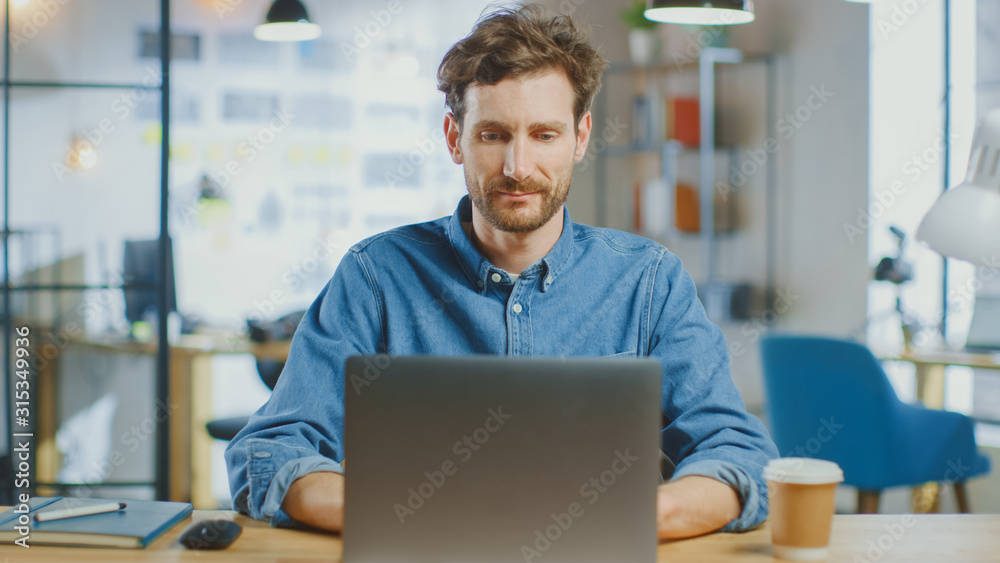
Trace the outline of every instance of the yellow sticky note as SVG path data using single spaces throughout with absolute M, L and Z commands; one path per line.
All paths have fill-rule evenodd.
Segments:
M 162 141 L 162 126 L 158 123 L 149 123 L 144 128 L 142 134 L 142 142 L 147 145 L 160 145 Z

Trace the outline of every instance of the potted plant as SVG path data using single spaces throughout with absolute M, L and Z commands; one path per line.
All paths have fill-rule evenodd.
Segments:
M 656 32 L 657 22 L 645 18 L 644 13 L 646 9 L 646 0 L 634 0 L 620 12 L 621 19 L 630 30 L 629 35 L 629 50 L 633 64 L 641 66 L 647 65 L 659 58 L 661 44 L 660 39 Z

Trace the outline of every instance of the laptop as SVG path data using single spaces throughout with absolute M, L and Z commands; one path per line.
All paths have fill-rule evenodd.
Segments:
M 574 359 L 485 356 L 459 357 L 392 357 L 383 355 L 350 357 L 346 363 L 344 448 L 349 467 L 345 476 L 344 557 L 345 563 L 468 563 L 519 562 L 567 563 L 623 561 L 656 562 L 656 489 L 659 484 L 660 395 L 661 367 L 651 359 Z
M 989 296 L 981 295 L 976 297 L 972 319 L 964 351 L 975 352 L 1000 352 L 1000 296 Z

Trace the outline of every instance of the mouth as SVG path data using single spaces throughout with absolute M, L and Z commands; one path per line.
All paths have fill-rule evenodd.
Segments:
M 527 201 L 533 196 L 538 195 L 539 192 L 506 192 L 500 191 L 496 192 L 500 197 L 508 201 L 517 202 L 522 202 Z

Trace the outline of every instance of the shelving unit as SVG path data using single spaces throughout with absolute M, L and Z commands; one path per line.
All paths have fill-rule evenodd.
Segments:
M 678 184 L 678 163 L 681 158 L 696 152 L 698 160 L 697 192 L 699 197 L 700 232 L 686 233 L 671 227 L 662 243 L 668 246 L 680 241 L 698 240 L 701 269 L 696 278 L 703 301 L 712 301 L 719 291 L 732 284 L 719 277 L 717 245 L 719 241 L 739 238 L 742 233 L 738 230 L 731 232 L 715 232 L 715 199 L 717 159 L 721 153 L 730 165 L 737 165 L 741 147 L 716 145 L 717 104 L 716 99 L 719 67 L 723 65 L 731 67 L 755 64 L 763 65 L 766 76 L 766 108 L 764 112 L 766 139 L 775 139 L 774 78 L 773 62 L 770 56 L 747 57 L 738 49 L 709 47 L 702 50 L 696 63 L 686 65 L 637 67 L 629 65 L 611 65 L 604 75 L 604 89 L 595 104 L 595 124 L 603 124 L 608 116 L 608 90 L 618 85 L 615 78 L 633 76 L 642 81 L 648 123 L 643 128 L 652 135 L 651 141 L 638 144 L 615 144 L 598 153 L 595 163 L 596 184 L 595 188 L 596 220 L 599 225 L 608 225 L 607 210 L 611 193 L 608 175 L 609 159 L 652 157 L 659 158 L 661 179 L 668 188 L 668 197 L 673 198 Z M 697 75 L 699 108 L 700 144 L 697 148 L 684 146 L 680 142 L 664 138 L 662 123 L 666 122 L 663 113 L 664 99 L 657 82 L 675 74 L 696 71 Z M 775 157 L 772 153 L 766 162 L 765 215 L 761 220 L 766 230 L 765 277 L 763 291 L 765 302 L 771 303 L 774 291 L 775 269 L 774 257 Z M 711 313 L 720 311 L 717 303 L 704 303 Z M 672 224 L 673 216 L 667 220 Z
M 715 262 L 714 249 L 715 236 L 714 227 L 714 201 L 715 171 L 713 154 L 715 149 L 715 64 L 736 64 L 743 61 L 743 53 L 736 49 L 706 48 L 700 54 L 699 69 L 700 153 L 699 157 L 700 165 L 699 190 L 700 200 L 702 247 L 702 262 L 705 273 L 705 283 L 713 283 L 717 276 L 717 266 Z

